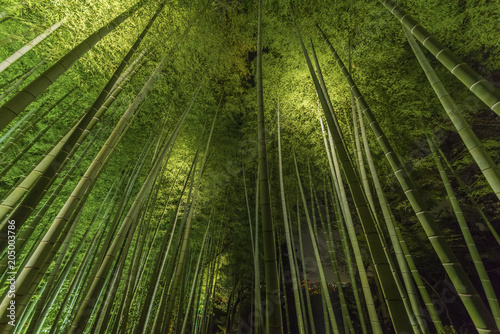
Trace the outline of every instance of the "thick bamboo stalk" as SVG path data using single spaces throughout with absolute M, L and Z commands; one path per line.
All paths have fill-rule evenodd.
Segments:
M 18 131 L 19 126 L 23 126 L 29 122 L 40 108 L 34 109 L 36 108 L 34 108 L 30 110 L 17 122 L 0 138 L 0 143 L 3 143 L 6 139 L 10 137 L 14 131 Z M 44 107 L 45 103 L 41 105 Z
M 77 160 L 66 174 L 57 187 L 53 192 L 42 208 L 38 211 L 36 215 L 29 225 L 24 228 L 17 236 L 16 241 L 16 245 L 17 253 L 20 254 L 28 239 L 34 232 L 39 223 L 53 203 L 60 193 L 63 188 L 72 176 L 75 170 L 81 163 L 89 151 L 93 146 L 100 133 L 101 128 L 96 134 L 91 142 L 87 146 Z M 5 268 L 7 264 L 7 257 L 3 257 L 0 260 L 0 273 L 4 272 Z M 29 252 L 26 256 L 26 260 L 30 258 L 33 252 Z M 23 264 L 18 268 L 22 268 L 26 264 Z
M 408 41 L 429 82 L 431 85 L 449 118 L 452 122 L 470 154 L 471 154 L 496 196 L 500 199 L 500 170 L 478 138 L 454 101 L 444 86 L 432 67 L 416 41 L 406 27 L 402 27 L 405 33 Z
M 24 81 L 34 73 L 40 67 L 46 63 L 46 59 L 44 59 L 41 61 L 31 69 L 27 72 L 21 76 L 13 83 L 1 94 L 0 95 L 0 101 L 1 101 L 5 98 L 11 93 L 24 83 Z M 1 127 L 3 130 L 8 123 Z M 0 127 L 2 124 L 2 122 L 0 117 Z M 1 109 L 0 107 L 0 111 L 1 113 Z
M 99 109 L 87 126 L 85 130 L 78 139 L 72 150 L 68 142 L 70 138 L 77 126 L 76 125 L 62 138 L 56 142 L 51 150 L 40 160 L 29 174 L 5 197 L 0 205 L 0 220 L 5 219 L 12 210 L 10 217 L 17 217 L 16 224 L 16 228 L 20 228 L 23 224 L 25 219 L 42 199 L 48 189 L 53 183 L 66 164 L 73 156 L 94 127 L 99 121 L 102 116 L 109 108 L 123 90 L 122 86 L 116 86 L 111 92 L 104 103 Z M 0 248 L 4 249 L 4 233 L 6 226 L 4 224 L 0 226 Z M 62 151 L 66 157 L 62 161 L 57 162 L 56 159 Z M 32 196 L 27 196 L 16 209 L 16 204 L 27 194 Z M 127 75 L 127 79 L 122 82 L 123 86 L 132 77 Z M 42 184 L 37 184 L 40 178 L 44 178 Z M 126 70 L 123 75 L 132 74 Z M 83 119 L 83 117 L 76 123 L 79 124 Z
M 46 116 L 49 112 L 58 107 L 60 103 L 66 99 L 76 88 L 76 86 L 65 94 L 53 104 L 47 108 L 44 112 L 39 115 L 37 114 L 33 117 L 29 119 L 17 129 L 17 131 L 12 134 L 9 139 L 2 147 L 0 150 L 0 154 L 2 154 L 8 150 L 11 147 L 18 144 L 26 135 L 31 128 L 35 127 L 40 120 Z M 78 102 L 81 96 L 74 101 L 68 109 L 69 110 Z M 41 109 L 45 106 L 43 105 L 37 110 L 36 114 Z
M 492 84 L 480 75 L 442 44 L 392 0 L 379 0 L 403 25 L 407 29 L 437 58 L 445 67 L 492 110 L 498 115 L 500 115 L 500 91 Z
M 55 219 L 35 253 L 16 281 L 16 299 L 17 309 L 21 312 L 25 302 L 31 297 L 29 292 L 32 288 L 33 284 L 38 284 L 44 273 L 43 268 L 48 268 L 51 261 L 51 254 L 55 255 L 55 249 L 53 246 L 60 235 L 71 223 L 71 217 L 78 214 L 82 209 L 91 190 L 108 161 L 117 145 L 130 125 L 130 123 L 139 105 L 153 84 L 156 77 L 161 69 L 161 67 L 153 73 L 136 98 L 125 112 L 106 142 L 75 188 Z M 2 300 L 5 303 L 7 299 Z

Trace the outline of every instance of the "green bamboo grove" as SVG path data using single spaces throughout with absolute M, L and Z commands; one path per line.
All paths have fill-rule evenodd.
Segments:
M 496 1 L 343 1 L 156 0 L 42 1 L 0 1 L 0 334 L 71 333 L 174 333 L 341 334 L 398 333 L 403 334 L 500 333 L 500 45 L 500 3 Z

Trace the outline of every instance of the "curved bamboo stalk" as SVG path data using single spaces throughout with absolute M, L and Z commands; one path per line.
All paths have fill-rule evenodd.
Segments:
M 66 20 L 66 17 L 64 19 L 56 23 L 50 27 L 46 29 L 43 33 L 39 35 L 24 46 L 15 52 L 10 56 L 0 63 L 0 73 L 9 67 L 9 66 L 42 41 L 61 26 Z
M 331 51 L 333 56 L 343 73 L 351 88 L 381 147 L 414 211 L 443 265 L 472 319 L 478 331 L 483 332 L 490 332 L 496 330 L 496 326 L 494 321 L 470 280 L 444 238 L 440 236 L 440 232 L 429 212 L 425 208 L 420 198 L 420 194 L 404 171 L 390 144 L 360 92 L 344 66 L 342 62 L 325 35 L 318 26 L 321 33 Z
M 492 110 L 498 115 L 500 115 L 500 91 L 492 84 L 480 75 L 436 39 L 423 27 L 419 24 L 400 7 L 396 3 L 391 0 L 380 0 L 385 7 L 402 23 L 404 27 L 410 31 L 445 67 Z

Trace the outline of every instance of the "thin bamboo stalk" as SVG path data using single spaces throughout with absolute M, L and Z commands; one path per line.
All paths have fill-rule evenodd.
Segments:
M 268 174 L 265 125 L 264 103 L 263 92 L 262 69 L 262 0 L 259 1 L 257 36 L 257 69 L 256 73 L 257 89 L 258 147 L 259 156 L 258 160 L 260 184 L 260 209 L 261 213 L 264 256 L 266 303 L 265 317 L 266 317 L 266 334 L 276 334 L 283 333 L 283 325 L 281 312 L 275 310 L 281 310 L 280 299 L 278 294 L 279 288 L 275 242 L 273 234 L 274 228 L 271 212 L 269 179 Z M 271 305 L 275 311 L 270 311 Z
M 299 334 L 304 334 L 304 326 L 302 314 L 301 309 L 299 293 L 299 283 L 297 282 L 297 278 L 295 264 L 293 257 L 292 244 L 290 234 L 290 230 L 286 201 L 283 177 L 282 157 L 281 146 L 280 115 L 279 108 L 277 110 L 278 141 L 279 174 L 280 188 L 280 192 L 283 214 L 283 221 L 285 232 L 285 236 L 287 248 L 288 258 L 290 264 L 290 268 L 292 281 L 292 285 L 294 297 L 297 320 L 298 324 Z
M 325 295 L 326 302 L 331 325 L 334 333 L 339 333 L 339 331 L 335 316 L 329 295 L 325 276 L 319 252 L 317 243 L 314 236 L 314 233 L 306 200 L 300 176 L 296 157 L 294 152 L 294 160 L 297 182 L 300 193 L 305 214 L 310 237 L 312 242 L 314 254 L 315 254 L 316 262 L 320 279 L 322 294 L 326 294 Z
M 15 52 L 10 56 L 0 63 L 0 73 L 9 67 L 9 66 L 42 41 L 56 30 L 65 22 L 66 18 L 56 23 L 50 27 L 46 29 L 43 33 L 39 35 L 24 46 Z

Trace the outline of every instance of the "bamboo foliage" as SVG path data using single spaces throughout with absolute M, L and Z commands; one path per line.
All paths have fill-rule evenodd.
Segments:
M 372 333 L 444 333 L 472 321 L 479 333 L 498 333 L 500 310 L 488 269 L 493 251 L 480 255 L 446 173 L 452 171 L 464 194 L 468 189 L 438 147 L 456 143 L 453 135 L 443 143 L 428 142 L 458 222 L 445 237 L 423 203 L 440 198 L 435 191 L 429 199 L 419 198 L 418 189 L 397 151 L 388 141 L 352 79 L 354 67 L 369 65 L 358 72 L 372 94 L 365 98 L 404 108 L 408 103 L 405 81 L 396 84 L 397 95 L 377 91 L 376 84 L 386 82 L 385 59 L 357 45 L 355 51 L 368 57 L 351 65 L 351 42 L 361 36 L 349 24 L 367 22 L 362 6 L 334 4 L 326 11 L 318 3 L 300 3 L 301 12 L 314 19 L 335 15 L 338 35 L 347 27 L 349 65 L 347 69 L 325 36 L 329 50 L 304 46 L 299 22 L 290 3 L 290 10 L 258 1 L 253 7 L 243 3 L 199 2 L 173 4 L 162 1 L 126 0 L 129 10 L 119 15 L 110 11 L 121 6 L 112 2 L 96 9 L 95 19 L 115 23 L 96 32 L 38 77 L 40 67 L 0 78 L 5 105 L 0 105 L 0 178 L 0 252 L 0 281 L 6 281 L 15 272 L 16 327 L 7 323 L 12 298 L 7 283 L 0 291 L 0 333 L 25 334 L 40 333 L 174 333 L 249 332 L 261 334 Z M 446 111 L 494 190 L 500 175 L 495 164 L 458 110 L 404 25 L 410 43 Z M 15 36 L 28 27 L 40 27 L 35 36 L 47 28 L 45 23 L 60 20 L 59 11 L 89 14 L 86 8 L 42 4 L 23 9 L 22 14 L 0 18 L 0 23 L 15 27 L 10 37 L 19 41 L 3 49 L 6 58 L 25 43 Z M 490 200 L 477 189 L 467 194 L 482 220 L 472 221 L 483 232 L 485 222 L 497 240 Z M 460 228 L 478 277 L 467 275 L 447 244 Z M 350 97 L 340 90 L 342 82 L 324 82 L 335 73 L 322 72 L 319 62 L 328 50 L 350 86 Z M 119 24 L 134 20 L 84 58 L 85 66 L 71 66 Z M 397 179 L 410 202 L 395 203 L 386 188 Z M 421 249 L 421 233 L 425 232 L 440 261 L 436 263 Z M 392 169 L 388 175 L 375 153 L 372 140 L 377 140 Z M 15 223 L 15 268 L 11 267 L 12 249 L 7 239 L 12 219 Z M 113 75 L 99 88 L 92 76 L 113 67 Z M 0 73 L 33 45 L 0 62 Z M 442 265 L 454 285 L 440 291 Z M 266 126 L 265 108 L 277 108 L 271 128 Z M 397 132 L 407 130 L 409 120 L 391 120 Z M 202 8 L 203 22 L 184 21 Z M 282 34 L 288 17 L 297 35 Z M 410 73 L 417 62 L 396 68 L 398 73 Z M 120 43 L 140 34 L 125 53 Z M 454 164 L 469 164 L 468 156 L 456 158 Z M 303 52 L 304 68 L 292 52 Z M 365 122 L 375 131 L 372 139 L 366 132 Z M 297 84 L 310 76 L 313 86 Z M 81 103 L 88 93 L 94 95 L 87 105 Z M 217 111 L 210 108 L 222 92 Z M 445 158 L 446 172 L 435 150 Z M 60 87 L 48 88 L 61 76 Z M 417 217 L 406 215 L 410 204 Z M 138 70 L 154 63 L 147 74 Z M 408 48 L 394 55 L 408 57 Z M 265 102 L 264 96 L 277 102 L 274 106 Z M 438 173 L 427 175 L 426 182 L 435 179 Z M 254 107 L 246 102 L 257 94 Z M 296 195 L 286 190 L 295 183 Z M 257 38 L 254 50 L 247 41 Z M 263 69 L 268 60 L 275 68 Z M 435 209 L 447 208 L 442 200 Z M 418 169 L 427 168 L 427 157 Z M 257 110 L 253 122 L 250 107 Z M 82 26 L 72 24 L 80 35 Z M 466 69 L 459 63 L 454 72 Z M 285 137 L 296 142 L 282 144 Z M 433 101 L 420 101 L 425 108 Z M 424 270 L 416 265 L 431 264 Z M 277 143 L 277 152 L 268 152 Z M 479 9 L 496 7 L 482 4 Z
M 412 207 L 442 263 L 458 293 L 472 318 L 475 325 L 478 331 L 488 331 L 495 330 L 496 327 L 492 317 L 460 264 L 444 238 L 440 234 L 434 220 L 421 201 L 419 192 L 415 187 L 413 183 L 408 177 L 395 153 L 371 111 L 347 70 L 325 35 L 318 27 L 334 58 L 346 79 L 362 111 L 370 125 L 389 163 Z
M 2 130 L 31 103 L 51 85 L 81 57 L 103 38 L 139 9 L 143 5 L 143 1 L 138 3 L 125 11 L 96 32 L 83 41 L 74 48 L 53 65 L 16 95 L 0 107 L 0 130 Z

